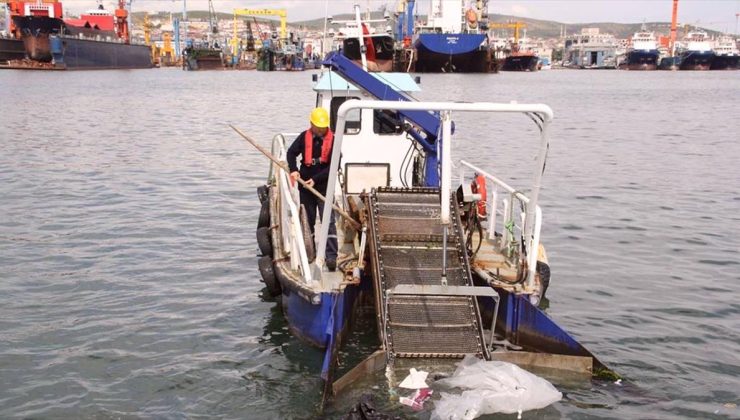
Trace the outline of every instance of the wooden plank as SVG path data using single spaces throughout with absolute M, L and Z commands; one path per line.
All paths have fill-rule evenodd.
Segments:
M 361 362 L 340 378 L 332 384 L 332 391 L 335 396 L 357 380 L 365 376 L 385 368 L 386 364 L 386 355 L 385 351 L 381 349 L 376 351 L 366 359 Z
M 593 358 L 584 356 L 576 356 L 553 354 L 515 351 L 517 352 L 494 352 L 491 354 L 492 360 L 503 361 L 515 364 L 519 366 L 530 366 L 534 367 L 561 370 L 591 375 L 592 373 Z

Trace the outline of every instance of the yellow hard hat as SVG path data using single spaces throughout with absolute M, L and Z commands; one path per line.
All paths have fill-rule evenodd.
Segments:
M 324 128 L 329 127 L 330 120 L 328 112 L 324 108 L 318 107 L 313 109 L 310 115 L 310 122 L 315 126 L 319 128 Z

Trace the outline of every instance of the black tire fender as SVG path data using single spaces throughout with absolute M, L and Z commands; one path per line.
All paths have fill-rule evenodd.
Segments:
M 258 264 L 259 270 L 266 287 L 271 296 L 277 296 L 281 294 L 281 287 L 277 278 L 274 271 L 274 267 L 273 262 L 271 257 L 267 256 L 259 257 Z
M 310 228 L 308 224 L 305 206 L 301 204 L 300 211 L 300 221 L 307 257 L 308 262 L 311 263 L 315 260 L 316 256 L 315 246 L 313 237 L 312 237 Z
M 270 226 L 270 205 L 269 201 L 264 201 L 261 205 L 258 221 L 258 228 Z
M 269 185 L 262 185 L 257 188 L 257 193 L 260 203 L 264 203 L 268 201 L 269 195 L 269 189 L 270 189 Z
M 270 227 L 259 227 L 257 230 L 256 235 L 258 246 L 262 256 L 267 256 L 271 258 L 273 257 L 273 248 Z

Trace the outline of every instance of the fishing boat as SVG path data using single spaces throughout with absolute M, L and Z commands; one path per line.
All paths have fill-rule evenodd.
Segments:
M 333 42 L 333 50 L 341 50 L 344 56 L 354 61 L 359 65 L 363 65 L 363 56 L 365 60 L 365 65 L 370 62 L 370 71 L 381 71 L 388 72 L 394 70 L 394 61 L 395 47 L 393 37 L 388 33 L 380 30 L 374 25 L 387 23 L 387 19 L 371 19 L 369 12 L 365 18 L 361 19 L 359 10 L 356 10 L 355 20 L 339 20 L 329 19 L 330 23 L 338 28 L 331 27 L 329 34 Z M 361 50 L 364 45 L 364 54 Z
M 380 353 L 389 367 L 400 360 L 457 360 L 468 355 L 529 365 L 576 371 L 590 375 L 615 375 L 538 307 L 550 283 L 550 269 L 540 235 L 543 217 L 538 201 L 548 146 L 548 128 L 553 118 L 552 109 L 541 104 L 434 102 L 418 102 L 412 97 L 420 88 L 407 73 L 372 73 L 340 53 L 329 53 L 323 64 L 329 68 L 314 84 L 317 105 L 329 110 L 334 143 L 322 219 L 314 241 L 286 163 L 287 149 L 298 133 L 284 132 L 274 135 L 269 153 L 238 129 L 234 129 L 272 160 L 266 184 L 257 188 L 261 206 L 256 237 L 262 255 L 257 263 L 268 292 L 278 298 L 292 334 L 313 345 L 325 349 L 321 375 L 325 382 L 325 396 L 339 391 L 352 371 L 334 383 L 337 351 L 349 334 L 359 300 L 372 302 L 378 326 Z M 452 146 L 464 140 L 454 138 L 453 115 L 467 112 L 484 113 L 486 122 L 502 114 L 519 113 L 532 119 L 540 135 L 529 150 L 534 156 L 533 183 L 528 190 L 507 184 L 503 175 L 484 170 L 483 166 L 498 167 L 481 155 L 481 163 L 457 160 L 453 176 Z M 342 218 L 335 224 L 339 250 L 335 271 L 327 264 L 326 251 L 332 208 Z M 528 155 L 521 162 L 531 162 Z

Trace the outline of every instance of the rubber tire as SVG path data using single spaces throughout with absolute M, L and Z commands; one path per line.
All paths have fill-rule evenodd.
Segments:
M 545 298 L 548 287 L 549 287 L 551 274 L 549 265 L 541 261 L 537 261 L 536 270 L 540 277 L 543 287 L 542 292 L 541 299 Z
M 279 282 L 275 274 L 273 262 L 271 257 L 267 256 L 259 257 L 258 264 L 259 270 L 263 281 L 267 289 L 271 296 L 275 297 L 281 294 L 281 287 Z
M 258 228 L 270 226 L 270 210 L 269 201 L 264 201 L 261 205 L 258 221 Z
M 268 201 L 269 195 L 269 188 L 271 188 L 267 185 L 263 185 L 257 188 L 257 193 L 260 203 L 264 203 L 264 202 Z
M 307 258 L 308 262 L 311 263 L 316 259 L 316 253 L 315 246 L 307 220 L 306 210 L 304 205 L 301 205 L 300 210 L 300 221 L 302 230 L 302 234 L 304 239 L 304 245 L 306 250 Z
M 273 257 L 273 248 L 272 243 L 271 232 L 269 227 L 261 227 L 257 229 L 256 235 L 258 246 L 262 256 L 267 256 L 271 258 Z

